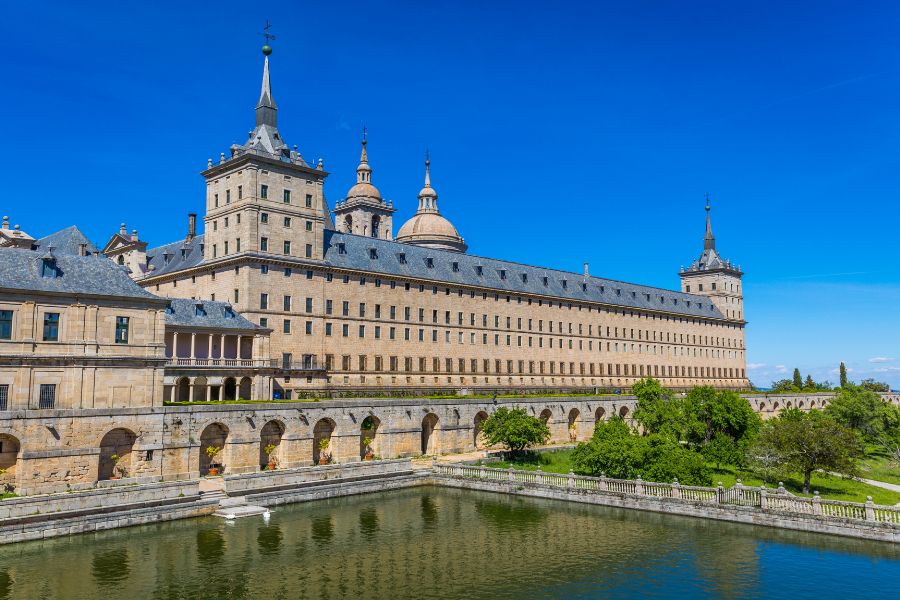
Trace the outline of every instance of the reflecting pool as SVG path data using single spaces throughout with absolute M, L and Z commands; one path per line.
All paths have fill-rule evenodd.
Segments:
M 0 599 L 98 599 L 355 598 L 633 598 L 641 595 L 662 598 L 890 598 L 900 594 L 900 546 L 554 501 L 427 487 L 294 505 L 275 509 L 267 523 L 261 516 L 230 522 L 211 517 L 0 547 Z

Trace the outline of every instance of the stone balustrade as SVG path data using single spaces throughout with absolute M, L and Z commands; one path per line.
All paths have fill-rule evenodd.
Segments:
M 677 481 L 670 484 L 644 481 L 582 476 L 571 473 L 567 475 L 534 471 L 493 468 L 460 464 L 434 463 L 433 470 L 435 476 L 459 479 L 469 479 L 553 487 L 579 492 L 653 498 L 673 502 L 730 507 L 745 507 L 758 509 L 766 513 L 808 515 L 827 520 L 855 521 L 880 524 L 900 529 L 900 507 L 875 505 L 870 497 L 866 503 L 847 502 L 821 499 L 817 493 L 811 498 L 793 496 L 781 486 L 776 489 L 745 486 L 739 481 L 731 488 L 680 485 Z

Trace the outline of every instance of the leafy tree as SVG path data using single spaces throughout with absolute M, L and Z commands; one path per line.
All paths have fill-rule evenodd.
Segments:
M 767 420 L 749 454 L 757 456 L 772 454 L 776 456 L 778 464 L 789 471 L 803 474 L 803 494 L 809 494 L 811 474 L 817 470 L 837 471 L 847 476 L 855 476 L 858 472 L 857 460 L 863 453 L 857 432 L 840 424 L 822 411 L 803 412 L 796 409 L 784 410 L 778 417 Z
M 808 389 L 813 390 L 817 389 L 817 385 L 812 378 L 810 374 L 808 374 L 806 379 L 804 383 L 804 389 Z
M 886 409 L 887 405 L 878 394 L 863 388 L 850 384 L 840 389 L 825 409 L 826 413 L 839 423 L 858 432 L 868 441 L 876 441 L 884 434 L 889 416 Z
M 734 391 L 716 390 L 710 387 L 695 387 L 685 396 L 685 410 L 691 418 L 687 441 L 720 464 L 727 460 L 729 464 L 737 465 L 741 463 L 747 449 L 758 433 L 761 423 L 760 418 L 747 401 Z M 709 450 L 705 448 L 719 438 Z
M 871 378 L 869 379 L 865 379 L 860 382 L 860 387 L 873 392 L 889 392 L 890 388 L 889 384 L 882 382 L 878 382 Z
M 636 382 L 631 388 L 638 400 L 633 417 L 643 428 L 647 434 L 658 433 L 676 441 L 684 440 L 688 426 L 688 422 L 683 399 L 677 397 L 669 390 L 661 385 L 657 379 L 647 378 Z
M 488 445 L 502 444 L 511 451 L 520 451 L 533 445 L 545 443 L 550 438 L 550 431 L 546 424 L 540 419 L 527 414 L 525 408 L 514 408 L 500 407 L 482 423 L 482 433 Z
M 846 387 L 848 383 L 847 370 L 844 362 L 840 363 L 839 371 L 840 375 L 839 374 L 840 379 L 839 383 L 841 388 Z
M 649 481 L 669 482 L 676 478 L 682 483 L 693 485 L 708 485 L 712 480 L 702 456 L 661 434 L 636 435 L 619 416 L 615 416 L 610 421 L 598 423 L 591 441 L 578 445 L 572 454 L 573 469 L 576 473 L 597 476 L 603 473 L 610 477 L 622 479 L 634 479 L 639 475 Z
M 776 381 L 772 382 L 771 387 L 771 391 L 775 393 L 788 393 L 799 390 L 795 389 L 794 386 L 793 381 L 789 379 L 783 379 Z
M 802 389 L 803 385 L 802 377 L 798 368 L 795 368 L 793 374 L 793 378 L 792 382 L 793 386 L 798 389 Z
M 717 433 L 702 449 L 702 455 L 706 460 L 715 464 L 718 470 L 723 464 L 730 465 L 738 465 L 742 463 L 744 458 L 744 454 L 736 441 L 728 435 L 721 433 Z

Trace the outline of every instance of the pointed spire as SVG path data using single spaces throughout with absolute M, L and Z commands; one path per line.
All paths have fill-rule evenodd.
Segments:
M 273 127 L 277 127 L 277 106 L 272 96 L 269 71 L 269 57 L 272 48 L 267 45 L 263 47 L 263 52 L 265 56 L 262 81 L 261 94 L 256 109 L 256 126 L 269 125 Z
M 418 196 L 419 202 L 418 212 L 438 212 L 437 199 L 437 192 L 431 187 L 430 176 L 430 154 L 426 149 L 425 162 L 425 175 L 424 186 L 420 191 Z
M 361 151 L 360 162 L 357 169 L 357 183 L 371 183 L 371 168 L 368 163 L 367 148 L 367 132 L 364 126 L 361 144 Z
M 704 238 L 704 250 L 715 250 L 715 238 L 712 232 L 710 213 L 709 195 L 707 193 L 706 198 L 706 204 L 705 208 L 706 212 L 706 230 Z

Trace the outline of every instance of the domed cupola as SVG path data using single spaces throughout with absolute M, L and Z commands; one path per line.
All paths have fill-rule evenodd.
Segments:
M 385 202 L 379 191 L 371 182 L 372 170 L 368 162 L 366 133 L 364 129 L 360 162 L 357 168 L 357 180 L 347 193 L 346 198 L 335 205 L 334 211 L 336 228 L 342 232 L 383 239 L 392 239 L 392 214 L 395 210 L 390 202 Z
M 425 183 L 418 196 L 419 203 L 417 213 L 401 227 L 396 237 L 396 241 L 419 246 L 449 250 L 459 252 L 465 252 L 467 247 L 463 239 L 452 224 L 440 214 L 437 203 L 438 195 L 430 183 L 430 160 L 426 154 L 425 168 Z

